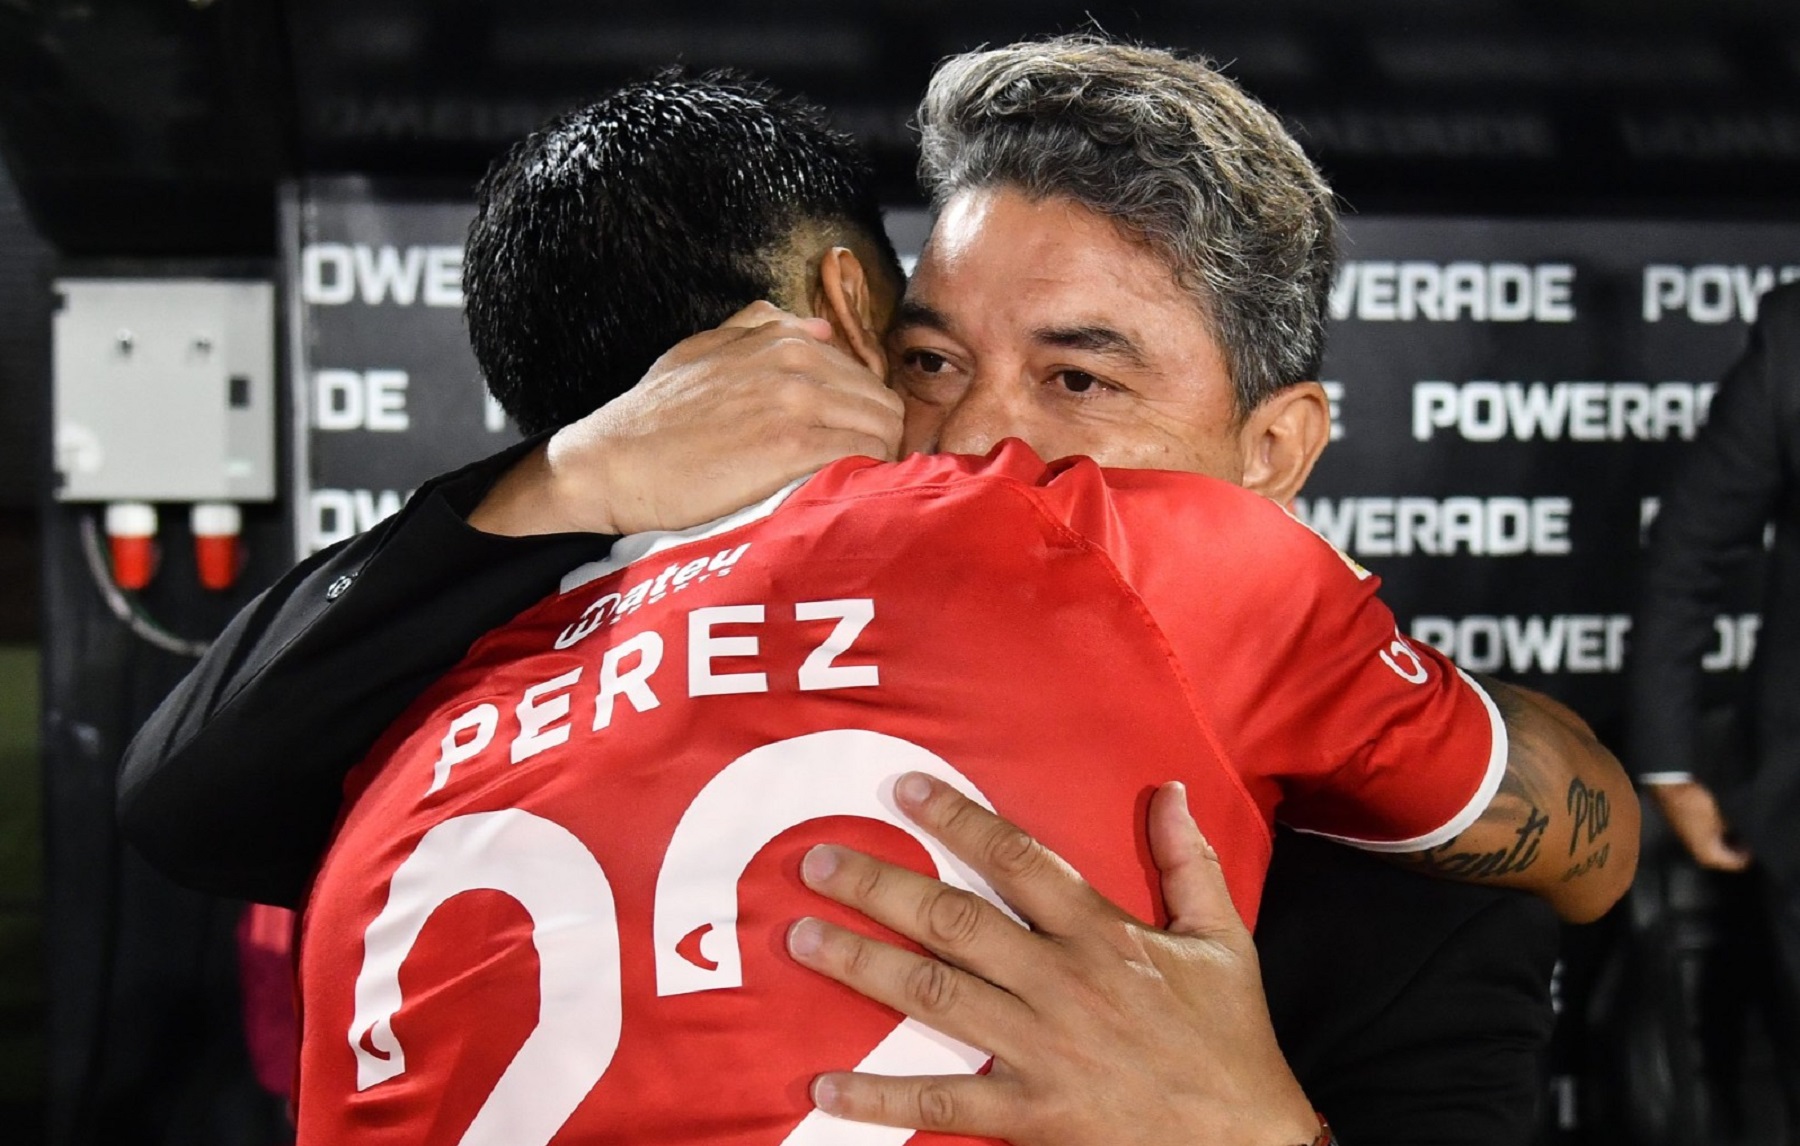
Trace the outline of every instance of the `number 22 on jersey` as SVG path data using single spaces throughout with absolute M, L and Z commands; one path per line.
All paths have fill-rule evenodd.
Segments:
M 459 1146 L 546 1146 L 603 1078 L 617 1053 L 627 1007 L 620 972 L 620 929 L 612 885 L 594 854 L 573 832 L 543 816 L 515 808 L 453 816 L 426 831 L 392 876 L 386 904 L 366 930 L 348 1042 L 357 1064 L 356 1089 L 365 1091 L 406 1073 L 408 1050 L 395 1035 L 392 1021 L 403 1005 L 400 970 L 434 911 L 457 894 L 494 890 L 514 900 L 528 916 L 538 957 L 538 1019 L 460 1139 Z M 892 802 L 892 783 L 906 770 L 929 773 L 991 810 L 988 799 L 954 767 L 916 743 L 868 730 L 840 729 L 794 737 L 749 750 L 711 778 L 686 809 L 669 843 L 656 879 L 652 927 L 657 995 L 669 996 L 742 987 L 738 883 L 754 856 L 780 833 L 805 822 L 837 815 L 867 818 L 905 831 L 923 847 L 944 883 L 999 901 L 986 882 L 903 816 Z M 855 1068 L 891 1076 L 975 1073 L 988 1060 L 986 1053 L 903 1019 Z M 781 1140 L 784 1146 L 896 1146 L 912 1136 L 911 1130 L 843 1122 L 815 1109 Z

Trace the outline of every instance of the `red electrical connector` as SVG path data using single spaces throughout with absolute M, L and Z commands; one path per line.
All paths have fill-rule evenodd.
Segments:
M 234 584 L 240 568 L 239 536 L 241 532 L 241 514 L 237 505 L 229 503 L 196 503 L 191 508 L 190 523 L 194 538 L 199 579 L 205 588 L 215 591 L 226 591 Z
M 106 507 L 104 523 L 110 546 L 115 580 L 121 589 L 137 591 L 147 586 L 154 574 L 156 566 L 156 552 L 155 539 L 158 528 L 157 512 L 151 504 L 137 502 L 115 502 Z

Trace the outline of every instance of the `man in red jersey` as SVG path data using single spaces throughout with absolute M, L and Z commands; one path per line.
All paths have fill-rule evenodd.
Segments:
M 988 1058 L 791 965 L 778 937 L 810 904 L 795 874 L 808 847 L 826 840 L 923 866 L 955 886 L 990 896 L 987 886 L 897 812 L 887 791 L 901 773 L 924 772 L 1028 826 L 1116 902 L 1145 919 L 1158 914 L 1139 840 L 1143 796 L 1169 775 L 1183 780 L 1242 916 L 1253 921 L 1274 818 L 1381 850 L 1425 852 L 1461 835 L 1518 862 L 1566 823 L 1483 817 L 1507 769 L 1506 731 L 1490 700 L 1437 655 L 1400 639 L 1369 578 L 1268 500 L 1213 478 L 1044 462 L 1015 442 L 986 459 L 917 456 L 895 467 L 840 461 L 792 490 L 699 530 L 626 538 L 606 560 L 571 572 L 558 593 L 488 636 L 400 720 L 351 781 L 349 812 L 316 882 L 305 925 L 300 1129 L 304 1141 L 905 1141 L 910 1131 L 847 1125 L 809 1107 L 804 1083 L 845 1060 L 882 1074 L 947 1075 L 975 1070 Z M 843 350 L 876 356 L 877 293 L 853 254 L 829 247 L 814 290 Z M 631 99 L 622 96 L 600 121 L 630 123 Z M 1275 576 L 1284 607 L 1268 608 Z M 700 1102 L 683 1083 L 706 1080 Z
M 1044 462 L 1015 441 L 986 459 L 916 456 L 898 465 L 840 461 L 793 490 L 702 530 L 623 541 L 621 556 L 571 573 L 561 592 L 485 638 L 401 720 L 351 779 L 348 815 L 315 884 L 303 931 L 301 1141 L 718 1142 L 904 1141 L 910 1132 L 846 1124 L 809 1108 L 804 1083 L 845 1060 L 878 1074 L 941 1075 L 976 1070 L 988 1058 L 833 984 L 814 980 L 782 956 L 777 939 L 811 899 L 794 876 L 809 845 L 846 842 L 991 898 L 987 885 L 898 813 L 887 792 L 901 773 L 924 772 L 1030 827 L 1117 903 L 1146 919 L 1160 913 L 1137 847 L 1144 795 L 1169 775 L 1181 779 L 1243 917 L 1253 923 L 1276 810 L 1292 824 L 1380 849 L 1422 851 L 1462 833 L 1485 811 L 1505 769 L 1505 730 L 1488 699 L 1436 653 L 1401 642 L 1366 576 L 1269 501 L 1211 478 Z M 1265 579 L 1280 570 L 1292 609 L 1269 616 Z M 699 1103 L 669 1079 L 708 1079 Z M 1247 542 L 1262 558 L 1249 566 L 1232 559 Z M 1542 826 L 1511 845 L 1536 848 Z

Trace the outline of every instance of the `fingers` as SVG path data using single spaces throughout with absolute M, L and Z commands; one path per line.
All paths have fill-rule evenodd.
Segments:
M 1101 920 L 1109 922 L 1122 918 L 1122 913 L 1096 893 L 1065 861 L 1016 826 L 990 812 L 934 778 L 920 773 L 907 773 L 895 786 L 895 800 L 907 815 L 983 876 L 1008 904 L 1039 932 L 1057 936 L 1080 935 Z
M 910 1077 L 895 1078 L 855 1073 L 832 1073 L 819 1076 L 812 1085 L 812 1099 L 819 1109 L 834 1116 L 859 1122 L 962 1135 L 1026 1140 L 1022 1104 L 1009 1081 L 988 1076 Z
M 1730 842 L 1728 825 L 1713 793 L 1703 783 L 1689 782 L 1651 785 L 1649 790 L 1677 835 L 1696 862 L 1703 868 L 1724 872 L 1743 872 L 1753 863 L 1752 854 Z
M 1735 873 L 1747 870 L 1753 860 L 1749 852 L 1732 845 L 1722 831 L 1690 837 L 1683 835 L 1683 842 L 1700 866 L 1710 870 Z
M 814 317 L 804 318 L 777 307 L 765 300 L 758 300 L 730 316 L 716 330 L 750 330 L 772 325 L 802 332 L 819 341 L 830 341 L 833 329 L 826 319 Z
M 1167 930 L 1175 934 L 1208 937 L 1243 929 L 1243 924 L 1230 897 L 1218 855 L 1201 833 L 1190 811 L 1184 786 L 1176 781 L 1160 786 L 1152 796 L 1149 809 L 1148 840 L 1152 858 L 1159 870 L 1164 903 L 1168 916 Z
M 887 927 L 979 977 L 1005 988 L 1010 975 L 1028 970 L 1041 957 L 1039 939 L 979 895 L 953 887 L 903 867 L 885 863 L 849 849 L 824 844 L 811 849 L 802 862 L 802 877 L 809 887 Z M 889 992 L 900 989 L 890 984 L 882 989 Z
M 1749 853 L 1735 850 L 1728 847 L 1713 847 L 1694 852 L 1696 860 L 1701 868 L 1728 873 L 1740 873 L 1746 871 L 1751 866 L 1752 859 Z
M 953 1038 L 995 1053 L 1008 1040 L 1005 1033 L 1018 1028 L 1028 1017 L 1028 1009 L 1012 995 L 960 969 L 810 917 L 793 924 L 786 938 L 789 951 L 797 962 Z

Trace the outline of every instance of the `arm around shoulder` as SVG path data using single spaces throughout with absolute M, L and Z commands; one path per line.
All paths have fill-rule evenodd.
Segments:
M 298 898 L 336 820 L 343 778 L 430 680 L 456 662 L 476 638 L 542 596 L 568 568 L 592 557 L 609 539 L 569 535 L 521 540 L 489 536 L 471 528 L 463 518 L 494 480 L 537 444 L 528 442 L 427 485 L 394 517 L 362 535 L 306 560 L 245 608 L 139 731 L 122 761 L 116 804 L 123 833 L 149 860 L 180 883 L 217 894 L 288 905 Z

